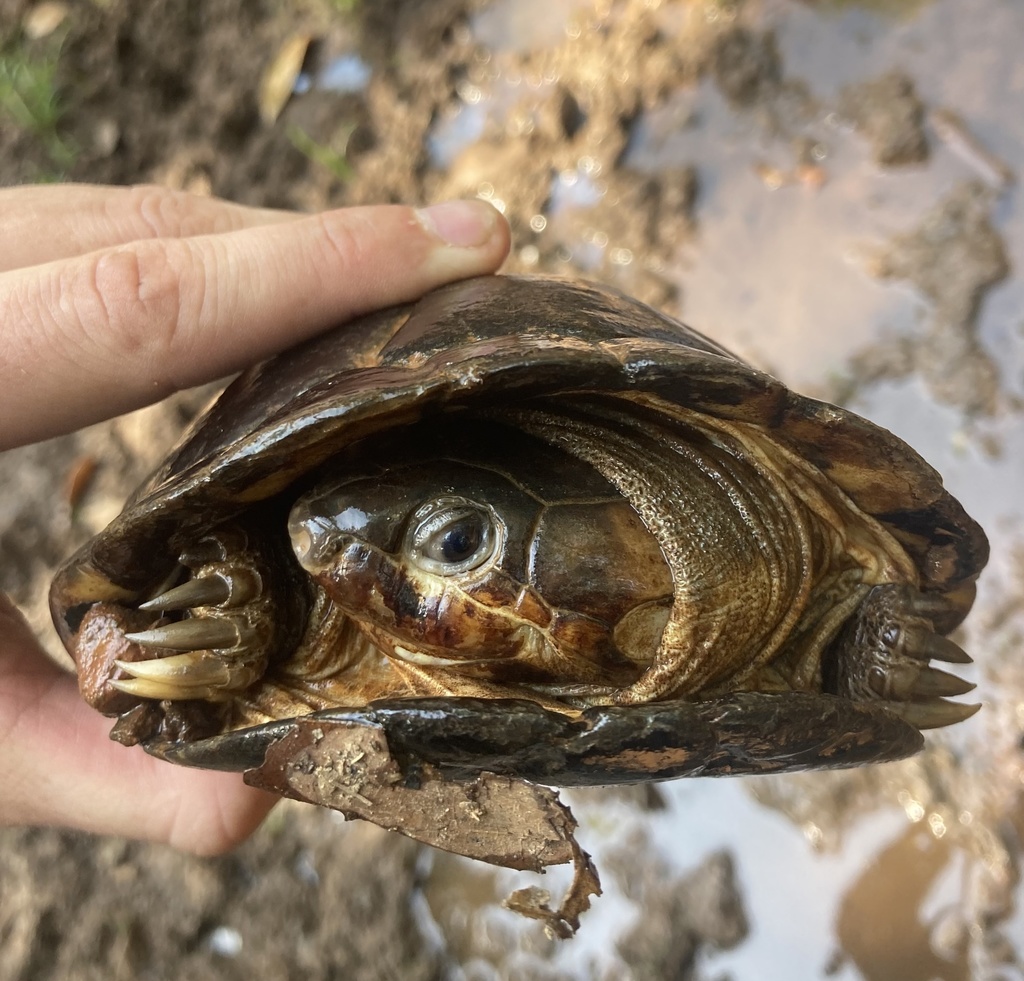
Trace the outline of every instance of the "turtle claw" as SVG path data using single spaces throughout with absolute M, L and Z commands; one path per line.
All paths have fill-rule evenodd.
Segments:
M 125 639 L 144 648 L 177 651 L 182 653 L 136 660 L 116 660 L 115 665 L 132 677 L 109 681 L 114 688 L 138 697 L 163 700 L 206 699 L 215 701 L 222 700 L 232 692 L 243 690 L 261 675 L 264 659 L 252 631 L 235 617 L 193 615 L 188 618 L 142 631 L 124 634 Z
M 949 663 L 966 664 L 973 663 L 972 658 L 952 641 L 924 627 L 910 625 L 903 629 L 904 640 L 902 652 L 910 657 L 925 661 L 933 659 Z
M 884 699 L 898 699 L 904 701 L 920 701 L 945 696 L 954 696 L 967 693 L 975 689 L 976 685 L 947 672 L 927 666 L 896 664 L 887 669 L 877 666 L 870 669 L 868 684 L 876 695 Z
M 230 674 L 227 663 L 224 659 L 204 652 L 180 654 L 167 657 L 133 662 L 119 660 L 115 662 L 119 668 L 136 678 L 188 686 L 211 684 L 220 687 L 230 682 Z
M 178 700 L 182 697 L 182 689 L 178 686 L 164 682 L 154 681 L 143 679 L 129 678 L 131 679 L 112 680 L 108 682 L 109 686 L 121 692 L 140 698 L 161 700 L 168 699 Z
M 149 628 L 123 633 L 124 640 L 140 647 L 115 663 L 129 677 L 109 680 L 114 688 L 140 698 L 164 700 L 206 699 L 218 702 L 250 685 L 263 675 L 271 651 L 286 645 L 285 632 L 278 624 L 301 621 L 299 617 L 281 616 L 280 599 L 290 600 L 294 592 L 275 579 L 273 548 L 258 533 L 236 526 L 226 526 L 187 548 L 180 558 L 178 578 L 183 568 L 190 576 L 184 583 L 161 590 L 137 608 L 158 618 Z
M 235 617 L 193 615 L 188 618 L 141 631 L 123 634 L 126 640 L 152 650 L 183 652 L 137 660 L 117 660 L 114 664 L 131 677 L 109 681 L 114 688 L 137 697 L 164 700 L 206 699 L 214 701 L 222 700 L 230 693 L 243 690 L 261 675 L 266 658 L 249 627 Z
M 907 613 L 931 621 L 944 618 L 949 612 L 949 604 L 944 595 L 933 592 L 929 593 L 908 589 L 904 601 Z
M 163 701 L 167 700 L 178 701 L 189 699 L 203 699 L 211 701 L 221 700 L 225 694 L 223 690 L 207 686 L 185 689 L 174 683 L 138 678 L 119 680 L 112 680 L 107 683 L 117 690 L 139 698 Z
M 231 692 L 243 690 L 257 677 L 257 673 L 243 663 L 233 664 L 219 656 L 208 652 L 193 652 L 142 661 L 115 661 L 116 665 L 132 677 L 110 682 L 119 690 L 147 697 L 173 700 L 223 697 Z
M 148 647 L 169 649 L 179 651 L 194 651 L 214 649 L 228 649 L 238 645 L 240 638 L 238 628 L 229 620 L 210 617 L 195 617 L 146 630 L 124 635 L 127 640 Z
M 923 667 L 919 673 L 913 688 L 912 697 L 916 700 L 933 698 L 943 696 L 955 696 L 965 694 L 976 689 L 975 684 L 944 671 L 929 667 Z
M 223 605 L 231 596 L 231 582 L 224 576 L 215 574 L 189 580 L 139 605 L 139 609 L 159 612 L 182 611 L 198 606 Z
M 935 631 L 932 620 L 942 621 L 950 613 L 941 596 L 921 593 L 909 585 L 887 584 L 872 588 L 832 645 L 822 670 L 827 690 L 860 701 L 882 701 L 887 708 L 919 728 L 936 728 L 962 721 L 975 713 L 980 706 L 948 702 L 945 697 L 966 694 L 976 687 L 973 683 L 929 665 L 930 659 L 955 664 L 969 664 L 973 661 L 958 645 Z
M 944 727 L 964 721 L 977 713 L 981 707 L 980 703 L 967 704 L 951 702 L 941 698 L 929 701 L 921 702 L 908 702 L 890 701 L 883 703 L 886 709 L 899 716 L 919 729 L 931 729 Z

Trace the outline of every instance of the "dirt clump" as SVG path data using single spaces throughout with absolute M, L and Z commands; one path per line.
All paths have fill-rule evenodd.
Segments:
M 853 122 L 855 126 L 870 142 L 874 159 L 880 166 L 899 166 L 922 163 L 928 159 L 929 147 L 924 128 L 925 107 L 916 94 L 912 80 L 901 72 L 891 72 L 874 79 L 848 86 L 842 93 L 839 104 L 839 113 Z
M 969 182 L 956 188 L 927 214 L 917 229 L 896 235 L 870 259 L 869 270 L 879 278 L 906 281 L 929 302 L 930 310 L 923 338 L 894 337 L 865 351 L 851 362 L 852 372 L 860 383 L 919 373 L 936 398 L 974 415 L 991 415 L 999 405 L 1000 382 L 997 364 L 977 339 L 978 312 L 987 292 L 1007 275 L 1009 268 L 1005 243 L 990 218 L 995 196 L 990 188 L 979 182 Z

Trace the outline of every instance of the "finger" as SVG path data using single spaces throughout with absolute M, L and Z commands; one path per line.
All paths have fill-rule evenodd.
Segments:
M 121 187 L 69 184 L 14 187 L 0 190 L 0 271 L 39 264 L 141 239 L 189 236 L 224 232 L 296 219 L 297 213 L 279 210 L 252 208 L 152 185 Z
M 79 697 L 75 680 L 48 660 L 13 607 L 0 596 L 0 738 L 0 824 L 62 825 L 88 831 L 163 842 L 200 854 L 218 854 L 245 840 L 275 803 L 276 798 L 243 785 L 240 775 L 181 769 L 149 757 L 138 747 L 128 749 L 108 740 L 110 722 L 88 707 Z
M 419 211 L 397 205 L 335 211 L 278 224 L 217 235 L 143 241 L 0 275 L 0 391 L 6 404 L 0 420 L 0 449 L 65 431 L 156 401 L 173 391 L 221 377 L 356 314 L 410 300 L 443 283 L 495 270 L 506 255 L 509 243 L 508 225 L 488 204 L 472 200 Z

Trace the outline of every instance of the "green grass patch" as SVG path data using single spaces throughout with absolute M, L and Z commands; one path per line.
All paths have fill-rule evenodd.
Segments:
M 0 115 L 19 129 L 35 136 L 41 143 L 54 166 L 63 171 L 72 164 L 76 155 L 75 149 L 57 131 L 66 110 L 58 89 L 56 78 L 59 47 L 51 44 L 37 51 L 32 51 L 26 43 L 21 42 L 0 51 Z
M 347 145 L 355 126 L 350 124 L 339 128 L 329 144 L 322 144 L 316 141 L 301 127 L 293 125 L 287 128 L 287 136 L 294 147 L 313 162 L 327 169 L 342 182 L 348 182 L 354 175 L 354 170 L 347 158 Z

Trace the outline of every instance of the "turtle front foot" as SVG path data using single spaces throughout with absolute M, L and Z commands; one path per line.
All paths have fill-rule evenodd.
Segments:
M 949 605 L 942 596 L 924 593 L 906 584 L 888 584 L 873 587 L 827 651 L 823 667 L 825 690 L 858 701 L 884 702 L 886 707 L 920 729 L 937 728 L 965 720 L 974 714 L 981 705 L 950 702 L 946 697 L 964 694 L 974 689 L 975 685 L 947 672 L 928 665 L 931 660 L 968 665 L 972 660 L 958 645 L 936 632 L 934 624 L 949 619 Z
M 128 677 L 109 681 L 112 687 L 139 698 L 165 700 L 203 699 L 219 702 L 248 687 L 264 674 L 271 653 L 280 644 L 279 623 L 285 619 L 275 607 L 278 591 L 273 588 L 270 557 L 264 554 L 265 549 L 241 528 L 229 528 L 206 537 L 180 557 L 181 565 L 190 572 L 189 578 L 138 606 L 156 617 L 153 627 L 124 634 L 125 639 L 153 656 L 114 662 Z

